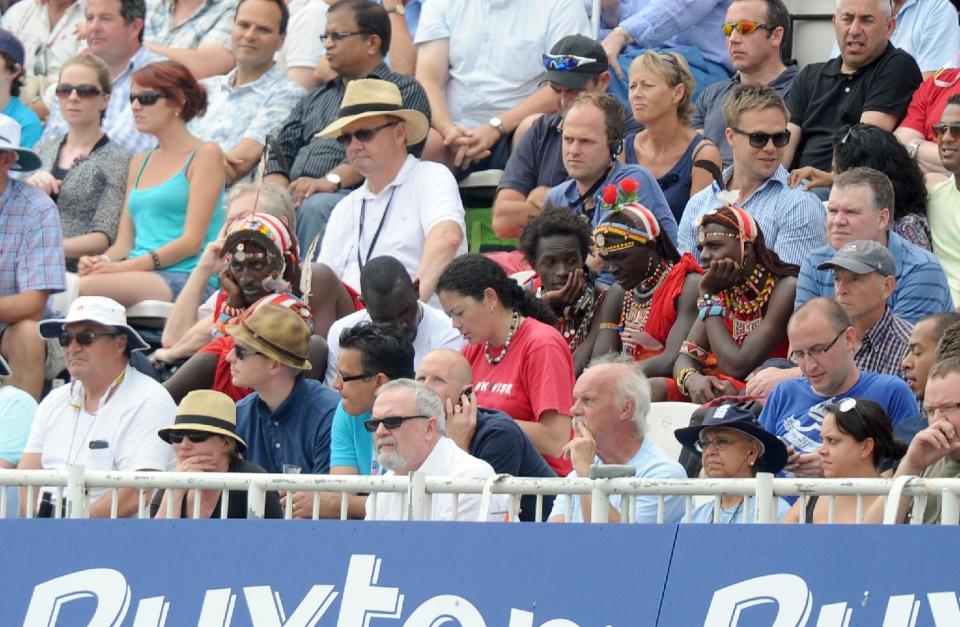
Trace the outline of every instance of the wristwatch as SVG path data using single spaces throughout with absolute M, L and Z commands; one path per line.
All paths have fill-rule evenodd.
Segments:
M 405 12 L 405 7 L 402 3 L 389 8 L 386 8 L 386 12 L 391 13 L 395 13 L 400 16 L 405 16 L 406 10 Z
M 907 150 L 908 156 L 912 159 L 916 159 L 920 147 L 923 143 L 924 139 L 915 139 L 908 145 Z
M 324 179 L 331 183 L 335 185 L 336 191 L 340 191 L 341 187 L 342 179 L 339 175 L 334 172 L 328 172 L 324 177 Z
M 506 134 L 506 131 L 502 120 L 499 116 L 495 116 L 490 118 L 487 123 L 495 129 L 502 136 Z

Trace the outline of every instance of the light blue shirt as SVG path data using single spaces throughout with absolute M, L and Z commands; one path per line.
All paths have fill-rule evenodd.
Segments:
M 20 460 L 28 438 L 38 404 L 31 395 L 13 386 L 5 385 L 0 388 L 0 444 L 0 459 L 16 466 Z
M 719 524 L 755 523 L 756 499 L 751 498 L 748 506 L 744 500 L 730 512 L 721 508 Z M 712 500 L 697 507 L 691 514 L 690 520 L 683 522 L 699 524 L 706 523 L 714 523 L 714 508 L 715 504 Z M 776 505 L 777 509 L 774 522 L 780 522 L 788 512 L 791 506 L 789 502 L 782 498 L 776 498 Z M 746 512 L 746 521 L 743 519 Z
M 208 105 L 206 115 L 192 119 L 188 125 L 190 132 L 203 139 L 217 143 L 224 152 L 234 149 L 242 139 L 250 139 L 263 146 L 267 135 L 278 131 L 295 105 L 306 93 L 305 89 L 297 82 L 287 77 L 275 64 L 255 81 L 238 87 L 234 87 L 237 70 L 231 70 L 228 74 L 210 77 L 201 81 L 208 93 Z
M 949 0 L 907 0 L 897 12 L 895 29 L 890 40 L 894 46 L 905 51 L 914 57 L 922 72 L 933 72 L 949 63 L 960 50 L 960 22 L 957 10 Z M 840 47 L 834 42 L 831 58 L 840 56 Z
M 754 218 L 762 232 L 766 246 L 776 252 L 784 262 L 800 265 L 810 251 L 826 244 L 825 220 L 826 214 L 822 202 L 813 194 L 788 185 L 788 171 L 779 165 L 775 173 L 749 197 L 743 206 Z M 690 252 L 699 260 L 699 254 L 696 247 L 697 224 L 700 217 L 724 205 L 717 198 L 720 188 L 715 181 L 689 199 L 679 226 L 678 249 L 681 253 Z M 733 166 L 724 171 L 723 178 L 728 184 L 733 174 Z
M 206 0 L 184 21 L 177 24 L 173 16 L 175 0 L 146 0 L 147 10 L 144 25 L 144 40 L 167 48 L 195 49 L 206 43 L 216 43 L 228 51 L 231 47 L 231 35 L 239 0 Z
M 687 479 L 686 473 L 678 462 L 670 458 L 648 438 L 644 438 L 642 443 L 636 454 L 627 464 L 636 468 L 635 477 L 649 479 Z M 568 511 L 572 512 L 570 522 L 583 522 L 582 512 L 579 495 L 557 495 L 549 518 L 565 516 Z M 636 495 L 636 519 L 638 523 L 657 523 L 658 495 Z M 674 524 L 680 522 L 684 512 L 684 497 L 677 495 L 664 497 L 664 524 Z M 609 499 L 610 505 L 619 511 L 621 505 L 621 495 L 611 495 Z M 603 463 L 598 456 L 593 463 L 599 465 Z M 567 476 L 572 478 L 578 476 L 574 470 Z
M 356 416 L 349 414 L 344 410 L 342 402 L 337 405 L 333 418 L 331 433 L 330 468 L 342 466 L 358 468 L 360 475 L 377 475 L 382 474 L 381 470 L 373 455 L 373 434 L 366 430 L 363 423 L 373 415 L 369 412 Z

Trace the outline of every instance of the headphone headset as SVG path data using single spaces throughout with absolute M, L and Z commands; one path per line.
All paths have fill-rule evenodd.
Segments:
M 610 146 L 611 158 L 615 161 L 623 149 L 623 142 L 622 138 L 617 138 L 611 141 Z

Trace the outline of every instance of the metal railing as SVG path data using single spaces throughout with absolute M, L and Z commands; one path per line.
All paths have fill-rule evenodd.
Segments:
M 744 495 L 744 511 L 755 506 L 755 523 L 776 523 L 776 497 L 798 497 L 801 501 L 800 522 L 805 522 L 806 500 L 812 496 L 828 498 L 828 522 L 834 522 L 837 497 L 856 496 L 856 523 L 863 522 L 865 497 L 885 497 L 884 524 L 895 523 L 902 498 L 913 498 L 912 524 L 920 524 L 929 497 L 941 498 L 941 524 L 960 524 L 960 479 L 926 479 L 908 476 L 895 479 L 782 479 L 763 472 L 751 479 L 645 479 L 634 477 L 567 478 L 522 478 L 500 475 L 486 479 L 450 479 L 411 473 L 410 477 L 321 475 L 90 471 L 73 465 L 65 470 L 0 470 L 0 519 L 19 516 L 10 506 L 7 486 L 23 486 L 26 490 L 26 502 L 34 504 L 40 487 L 53 494 L 53 517 L 87 518 L 90 507 L 89 489 L 107 489 L 112 496 L 111 518 L 118 517 L 119 490 L 126 488 L 138 489 L 137 518 L 149 518 L 149 503 L 155 489 L 178 489 L 192 491 L 195 496 L 189 517 L 200 518 L 200 491 L 213 490 L 221 491 L 221 516 L 227 513 L 231 491 L 246 491 L 249 518 L 264 518 L 265 493 L 273 491 L 314 492 L 311 518 L 320 518 L 321 493 L 340 494 L 339 519 L 347 519 L 350 494 L 399 493 L 406 495 L 405 517 L 409 520 L 429 520 L 431 500 L 440 494 L 454 499 L 454 505 L 465 495 L 480 495 L 479 520 L 487 520 L 493 495 L 510 495 L 509 520 L 516 520 L 521 496 L 536 496 L 536 519 L 540 521 L 544 496 L 591 495 L 591 521 L 609 522 L 609 497 L 650 495 L 658 498 L 657 523 L 664 523 L 665 497 L 682 496 L 685 501 L 684 521 L 689 520 L 695 504 L 714 501 L 714 520 L 718 520 L 720 498 L 725 495 Z M 636 499 L 621 499 L 619 514 L 623 523 L 636 523 Z M 286 499 L 285 518 L 292 518 L 292 499 Z M 167 499 L 166 516 L 173 516 L 174 499 Z M 29 507 L 25 517 L 35 516 Z

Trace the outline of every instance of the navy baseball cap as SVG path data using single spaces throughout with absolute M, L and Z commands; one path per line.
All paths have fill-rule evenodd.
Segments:
M 23 66 L 25 59 L 25 53 L 23 45 L 17 37 L 7 30 L 0 29 L 0 51 L 8 56 L 16 63 Z

